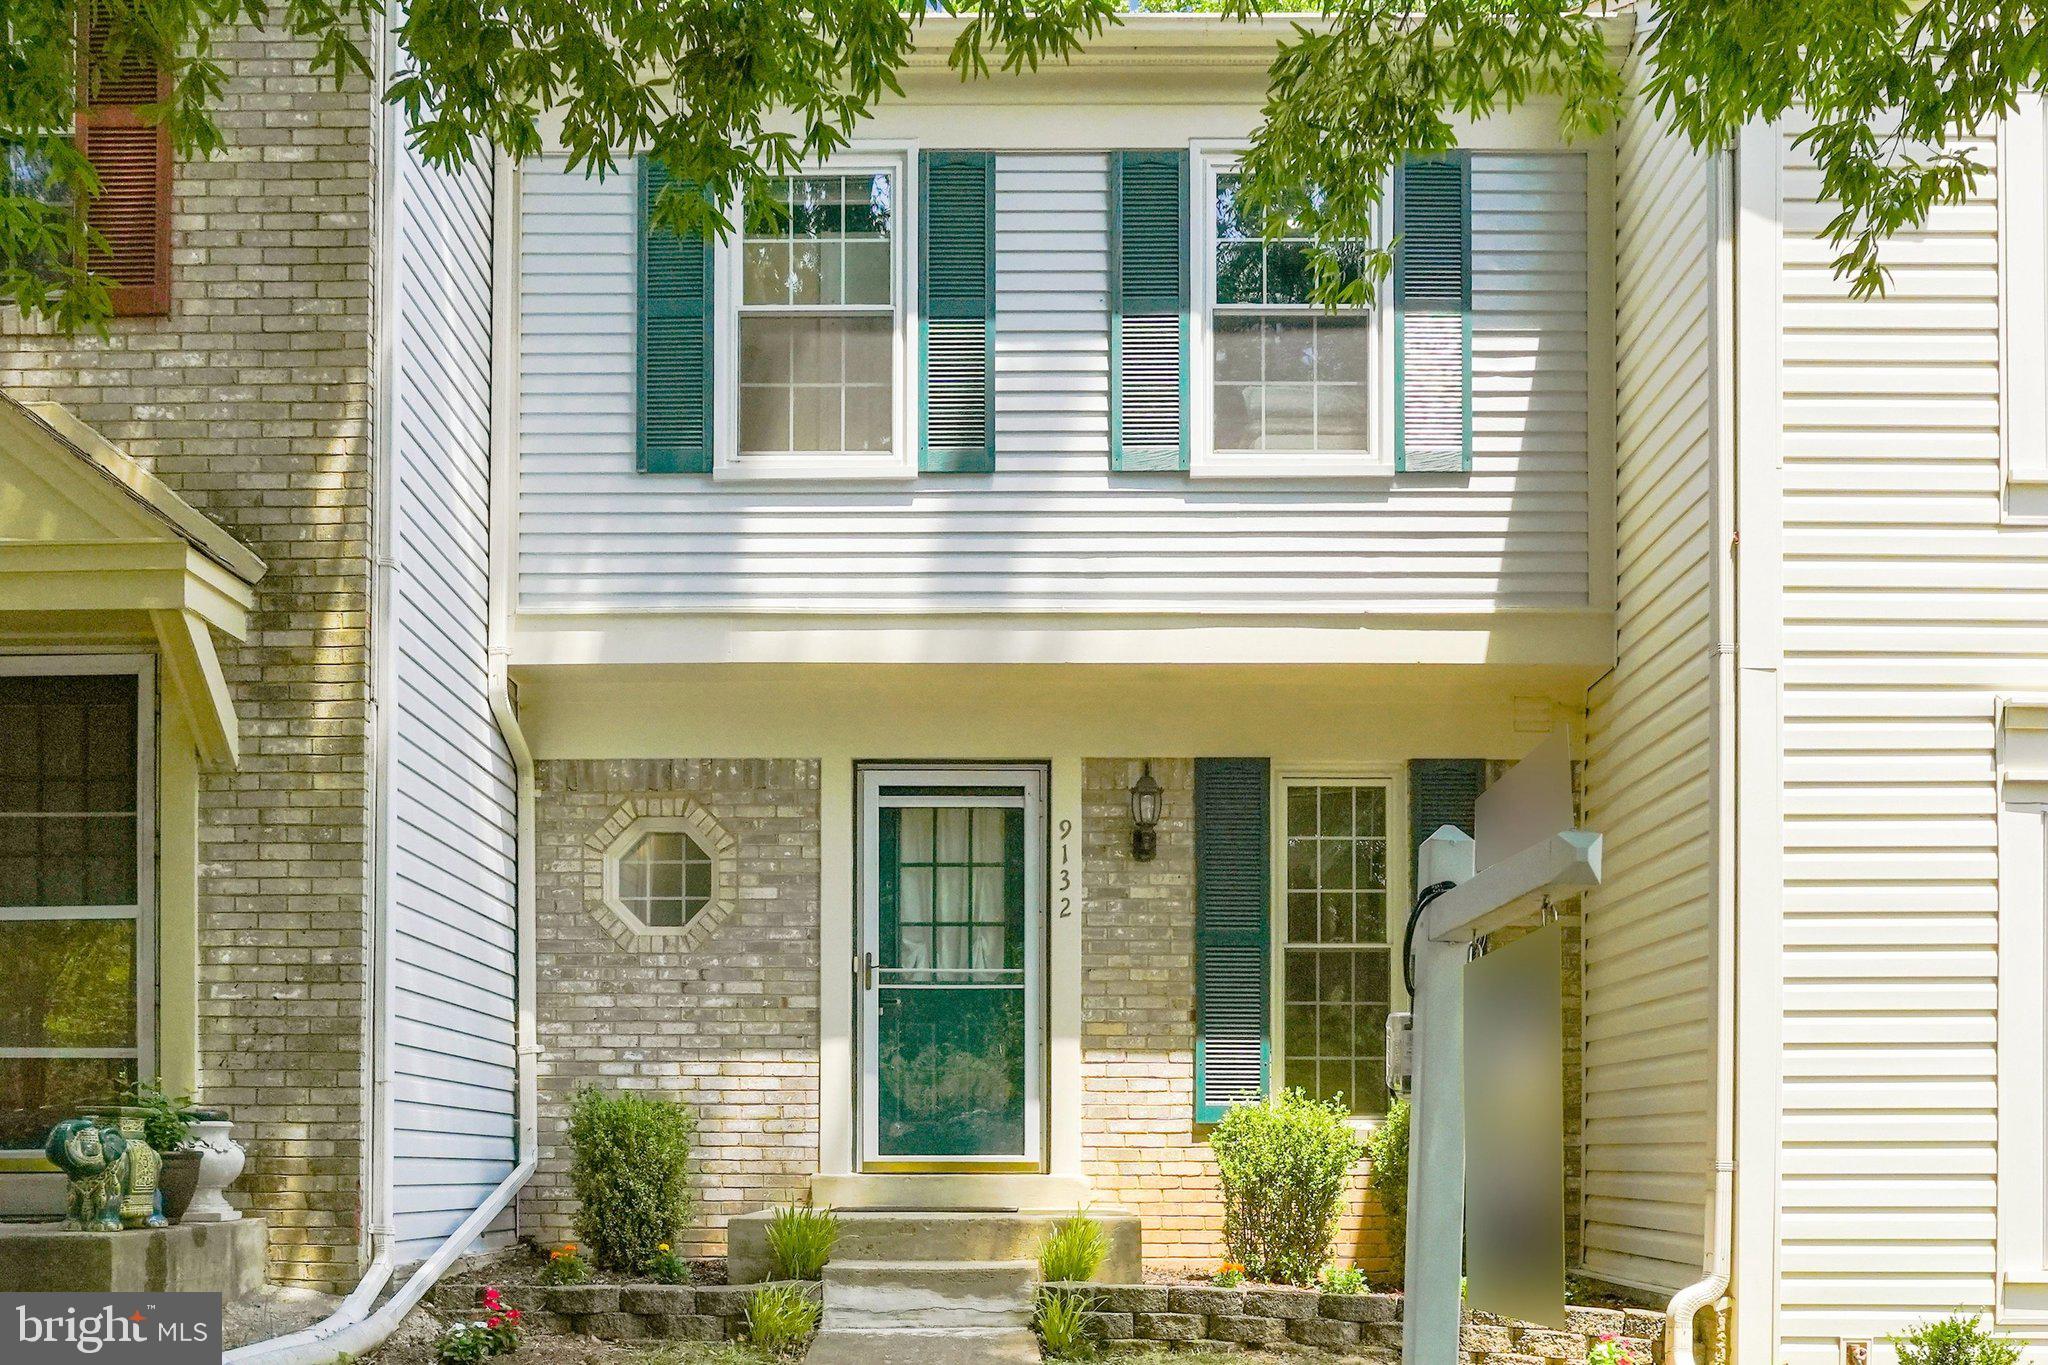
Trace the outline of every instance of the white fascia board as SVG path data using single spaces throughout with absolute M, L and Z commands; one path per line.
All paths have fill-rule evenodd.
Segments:
M 1599 884 L 1602 878 L 1603 836 L 1594 832 L 1564 831 L 1502 860 L 1441 895 L 1427 910 L 1426 936 L 1439 943 L 1457 943 L 1505 929 L 1539 908 L 1544 899 L 1569 896 Z

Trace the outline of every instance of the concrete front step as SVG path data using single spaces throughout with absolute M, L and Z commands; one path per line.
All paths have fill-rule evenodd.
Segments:
M 840 1235 L 832 1255 L 833 1262 L 919 1261 L 945 1263 L 1036 1261 L 1050 1226 L 1073 1210 L 963 1212 L 928 1210 L 838 1209 Z M 1086 1212 L 1103 1227 L 1107 1249 L 1096 1279 L 1106 1283 L 1131 1283 L 1142 1279 L 1140 1218 L 1126 1209 L 1090 1207 Z M 773 1209 L 733 1217 L 728 1226 L 728 1276 L 733 1283 L 752 1283 L 772 1278 L 773 1268 L 767 1245 L 767 1232 Z
M 1037 1365 L 1041 1358 L 1037 1337 L 1026 1329 L 930 1331 L 846 1331 L 827 1328 L 815 1336 L 804 1365 Z
M 841 1260 L 835 1257 L 823 1270 L 824 1308 L 822 1327 L 828 1331 L 968 1330 L 1025 1329 L 1031 1323 L 1033 1284 L 1038 1271 L 1035 1261 L 944 1263 L 928 1261 L 875 1261 Z

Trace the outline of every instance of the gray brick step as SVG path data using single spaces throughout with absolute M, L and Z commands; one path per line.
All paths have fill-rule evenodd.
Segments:
M 834 1331 L 880 1331 L 914 1329 L 1024 1329 L 1031 1323 L 1036 1262 L 1023 1260 L 958 1263 L 895 1260 L 847 1261 L 835 1259 L 824 1268 L 824 1328 Z

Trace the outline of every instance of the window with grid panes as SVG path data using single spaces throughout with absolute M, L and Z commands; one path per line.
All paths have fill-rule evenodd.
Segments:
M 751 205 L 742 255 L 739 321 L 739 453 L 744 456 L 859 454 L 887 453 L 895 440 L 894 336 L 899 298 L 895 249 L 897 177 L 891 170 L 793 175 L 776 181 L 766 200 Z
M 883 905 L 885 921 L 893 920 L 898 953 L 892 965 L 906 970 L 1000 972 L 1021 965 L 1021 824 L 1014 812 L 998 807 L 939 807 L 892 810 L 896 876 Z
M 711 856 L 688 834 L 677 830 L 655 830 L 643 835 L 619 857 L 617 873 L 619 901 L 649 928 L 682 927 L 707 905 L 712 895 L 713 871 Z
M 139 854 L 138 679 L 132 672 L 67 676 L 0 674 L 0 960 L 10 965 L 0 973 L 0 1149 L 39 1148 L 49 1128 L 84 1100 L 115 1093 L 135 1077 L 140 1063 L 146 979 L 138 970 L 142 910 Z
M 1212 445 L 1218 453 L 1354 453 L 1367 451 L 1372 340 L 1370 313 L 1362 308 L 1331 311 L 1311 301 L 1310 239 L 1304 235 L 1265 236 L 1265 220 L 1238 203 L 1236 173 L 1217 174 L 1211 226 L 1214 234 L 1214 291 L 1209 303 L 1212 345 Z
M 1340 1099 L 1354 1115 L 1373 1115 L 1385 1112 L 1384 1027 L 1390 1006 L 1392 957 L 1388 931 L 1388 790 L 1385 784 L 1303 780 L 1285 786 L 1285 869 L 1279 892 L 1282 897 L 1282 1084 L 1325 1099 Z

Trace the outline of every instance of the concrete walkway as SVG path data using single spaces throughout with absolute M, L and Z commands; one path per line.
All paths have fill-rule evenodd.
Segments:
M 926 1331 L 903 1329 L 891 1331 L 825 1330 L 815 1338 L 804 1365 L 1038 1365 L 1040 1354 L 1034 1333 L 1021 1329 Z

